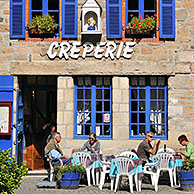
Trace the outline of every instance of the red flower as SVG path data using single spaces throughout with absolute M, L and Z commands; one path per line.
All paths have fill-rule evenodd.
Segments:
M 64 165 L 67 166 L 67 164 Z
M 133 27 L 136 27 L 136 23 L 135 24 L 134 22 Z
M 158 14 L 154 14 L 155 18 L 157 15 Z
M 148 17 L 148 15 L 145 16 Z
M 153 16 L 150 17 L 153 18 Z
M 72 165 L 72 162 L 71 162 L 68 164 Z
M 142 17 L 141 13 L 139 16 L 140 20 Z
M 54 18 L 54 15 L 52 15 L 52 18 Z
M 131 17 L 133 17 L 133 14 L 130 14 Z

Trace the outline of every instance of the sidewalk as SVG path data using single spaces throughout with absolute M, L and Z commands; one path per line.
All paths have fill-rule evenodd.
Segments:
M 101 192 L 97 186 L 92 186 L 88 187 L 87 185 L 80 185 L 78 189 L 73 190 L 59 189 L 39 188 L 36 187 L 37 182 L 42 180 L 47 177 L 45 176 L 28 176 L 23 178 L 22 185 L 16 190 L 15 194 L 35 194 L 33 193 L 40 194 L 60 194 L 64 193 L 77 194 L 77 193 L 84 194 L 90 194 L 99 193 L 106 194 L 115 193 L 110 191 L 110 183 L 106 183 L 104 186 L 102 191 Z M 159 185 L 159 189 L 157 193 L 165 194 L 167 193 L 172 194 L 183 194 L 181 193 L 190 194 L 194 192 L 182 191 L 177 188 L 179 187 L 174 187 L 172 188 L 168 185 Z M 145 193 L 149 194 L 152 193 L 156 193 L 154 190 L 154 187 L 150 184 L 143 184 L 142 187 L 142 192 L 140 193 Z M 117 194 L 129 194 L 129 190 L 128 186 L 123 186 L 118 192 L 117 190 Z M 134 193 L 137 193 L 135 190 Z

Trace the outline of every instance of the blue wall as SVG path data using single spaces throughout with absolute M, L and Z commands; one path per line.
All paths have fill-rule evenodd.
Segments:
M 13 82 L 13 76 L 11 75 L 0 75 L 0 102 L 11 102 L 11 135 L 0 135 L 0 150 L 7 149 L 11 148 L 12 149 L 13 133 Z M 12 152 L 12 150 L 10 151 Z

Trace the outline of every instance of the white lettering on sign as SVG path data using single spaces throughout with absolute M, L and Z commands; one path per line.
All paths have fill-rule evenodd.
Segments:
M 84 60 L 87 56 L 87 55 L 91 57 L 91 53 L 93 52 L 93 56 L 97 59 L 102 59 L 103 57 L 112 59 L 113 61 L 116 57 L 118 59 L 122 56 L 127 59 L 130 59 L 133 51 L 132 47 L 137 43 L 133 42 L 120 42 L 119 46 L 114 42 L 99 42 L 97 43 L 95 49 L 94 46 L 91 42 L 86 42 L 82 45 L 81 42 L 76 42 L 76 41 L 71 43 L 69 42 L 60 42 L 62 43 L 55 42 L 51 43 L 47 52 L 47 54 L 50 59 L 54 59 L 59 56 L 59 59 L 66 58 L 64 59 L 68 60 L 70 56 L 73 59 L 77 59 L 81 56 Z M 79 47 L 83 46 L 83 49 Z M 81 50 L 83 50 L 81 54 Z

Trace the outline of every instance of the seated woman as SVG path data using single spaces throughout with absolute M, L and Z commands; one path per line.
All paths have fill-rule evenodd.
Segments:
M 85 150 L 92 153 L 99 153 L 100 151 L 100 142 L 99 142 L 97 137 L 95 133 L 90 133 L 89 136 L 89 141 L 86 142 L 81 149 L 77 149 L 76 151 L 85 151 Z

